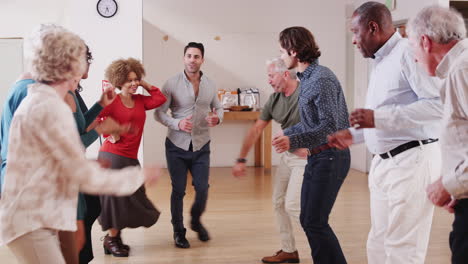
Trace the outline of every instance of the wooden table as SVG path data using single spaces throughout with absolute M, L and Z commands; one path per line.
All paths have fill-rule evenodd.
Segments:
M 260 167 L 262 166 L 266 169 L 271 169 L 271 155 L 272 147 L 271 143 L 272 135 L 272 125 L 270 121 L 269 123 L 265 128 L 259 139 L 255 142 L 255 154 L 254 152 L 255 160 L 255 166 Z M 255 122 L 258 118 L 260 116 L 260 112 L 256 111 L 234 111 L 232 112 L 224 112 L 224 121 L 232 120 L 239 121 L 251 121 Z

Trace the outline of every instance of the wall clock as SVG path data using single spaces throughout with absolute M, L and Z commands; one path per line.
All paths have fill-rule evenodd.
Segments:
M 107 18 L 113 17 L 117 12 L 118 8 L 117 2 L 114 0 L 99 0 L 97 4 L 97 11 L 102 17 Z

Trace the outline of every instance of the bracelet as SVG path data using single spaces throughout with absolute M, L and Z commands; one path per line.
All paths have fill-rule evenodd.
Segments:
M 247 159 L 243 158 L 239 158 L 235 161 L 238 163 L 246 163 L 247 161 Z

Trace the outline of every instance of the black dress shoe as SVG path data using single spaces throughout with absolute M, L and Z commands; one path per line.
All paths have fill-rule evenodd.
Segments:
M 173 238 L 174 237 L 175 246 L 179 248 L 189 248 L 190 246 L 189 242 L 188 241 L 185 236 L 186 234 L 186 229 L 185 229 L 182 231 L 174 232 Z
M 197 224 L 192 223 L 191 225 L 191 229 L 196 232 L 197 232 L 199 240 L 205 242 L 211 239 L 208 232 L 204 226 L 200 223 L 195 223 Z

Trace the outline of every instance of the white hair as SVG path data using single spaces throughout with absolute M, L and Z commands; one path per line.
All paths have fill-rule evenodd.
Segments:
M 408 24 L 408 33 L 411 38 L 419 39 L 422 35 L 426 35 L 432 40 L 438 43 L 446 44 L 454 40 L 463 40 L 466 36 L 466 27 L 462 15 L 456 10 L 435 5 L 433 6 L 425 7 L 413 18 L 412 18 Z
M 277 57 L 278 58 L 270 59 L 272 60 L 267 60 L 266 64 L 269 68 L 269 66 L 274 66 L 273 69 L 274 72 L 283 73 L 287 71 L 289 71 L 290 77 L 292 79 L 297 79 L 296 72 L 294 69 L 288 69 L 286 65 L 282 59 Z
M 55 30 L 61 28 L 60 26 L 53 24 L 40 24 L 33 29 L 29 35 L 25 38 L 23 46 L 23 58 L 25 66 L 26 71 L 30 71 L 32 66 L 32 62 L 34 55 L 35 49 L 40 43 L 41 35 L 48 31 L 53 30 Z
M 25 43 L 25 59 L 29 64 L 28 70 L 31 72 L 33 79 L 40 82 L 50 83 L 62 81 L 70 79 L 78 75 L 83 74 L 86 68 L 86 46 L 84 42 L 80 37 L 60 26 L 49 24 L 44 24 L 36 28 Z

